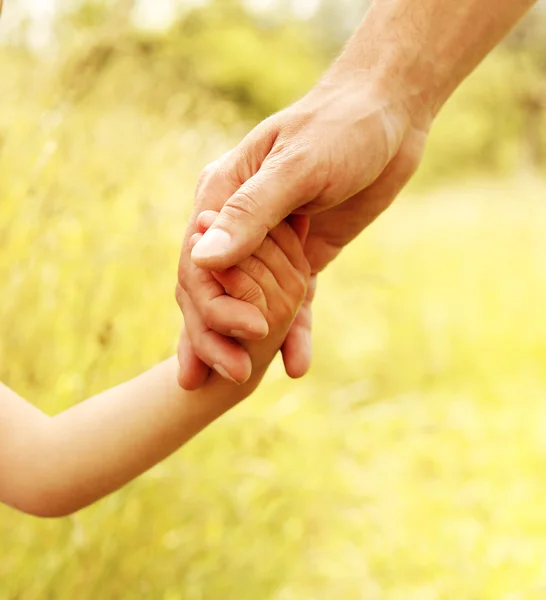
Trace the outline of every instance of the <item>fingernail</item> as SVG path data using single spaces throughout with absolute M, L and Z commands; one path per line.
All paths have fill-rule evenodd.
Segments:
M 231 236 L 225 231 L 221 229 L 215 228 L 208 230 L 192 249 L 192 258 L 202 259 L 218 257 L 223 254 L 228 250 L 231 243 Z
M 240 338 L 244 339 L 247 335 L 248 337 L 248 332 L 243 330 L 232 330 L 231 332 L 231 336 L 235 338 Z
M 239 385 L 239 382 L 238 382 L 230 376 L 225 368 L 218 364 L 213 364 L 213 369 L 223 378 L 229 380 L 238 385 Z
M 231 337 L 246 340 L 263 339 L 267 336 L 269 332 L 267 328 L 256 328 L 252 331 L 246 330 L 232 330 L 230 333 Z

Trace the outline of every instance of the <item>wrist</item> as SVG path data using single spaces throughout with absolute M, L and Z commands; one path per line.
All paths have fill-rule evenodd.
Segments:
M 198 414 L 199 418 L 209 422 L 213 421 L 239 404 L 253 393 L 262 379 L 266 369 L 262 369 L 258 366 L 254 366 L 252 375 L 248 381 L 242 384 L 237 384 L 230 380 L 225 379 L 215 372 L 211 373 L 206 383 L 199 389 L 189 392 L 181 389 L 181 393 L 186 395 L 192 407 Z
M 407 119 L 409 125 L 416 129 L 428 131 L 432 122 L 448 95 L 450 68 L 437 56 L 431 61 L 429 54 L 423 46 L 422 35 L 417 26 L 397 16 L 396 12 L 389 12 L 389 3 L 383 4 L 378 3 L 373 5 L 361 25 L 340 56 L 333 64 L 326 76 L 326 80 L 337 84 L 341 81 L 352 81 L 363 90 L 367 98 L 373 93 L 383 105 L 387 105 Z
M 331 85 L 337 86 L 341 80 L 350 81 L 350 85 L 355 87 L 367 103 L 371 102 L 377 106 L 385 109 L 401 123 L 408 127 L 425 131 L 429 130 L 434 119 L 442 104 L 439 86 L 428 84 L 419 74 L 419 69 L 396 61 L 394 55 L 389 60 L 386 55 L 378 64 L 371 66 L 355 66 L 354 61 L 348 61 L 342 56 L 335 64 L 325 78 L 325 82 Z M 362 57 L 361 64 L 368 61 L 370 57 Z

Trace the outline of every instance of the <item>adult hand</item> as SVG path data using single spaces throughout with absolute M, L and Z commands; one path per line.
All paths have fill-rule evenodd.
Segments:
M 226 269 L 248 256 L 257 248 L 270 230 L 292 212 L 312 214 L 306 253 L 315 274 L 324 268 L 346 244 L 375 219 L 393 200 L 417 168 L 425 145 L 428 125 L 414 121 L 407 105 L 389 97 L 388 90 L 373 89 L 364 82 L 352 78 L 341 82 L 327 79 L 296 104 L 262 122 L 236 148 L 203 171 L 197 188 L 194 213 L 187 231 L 186 241 L 196 232 L 195 217 L 206 208 L 221 211 L 214 224 L 190 253 L 186 242 L 180 260 L 177 298 L 185 316 L 187 335 L 180 342 L 181 384 L 185 387 L 198 387 L 206 379 L 209 365 L 238 381 L 244 381 L 250 374 L 250 363 L 243 349 L 229 337 L 248 338 L 267 334 L 266 324 L 251 304 L 234 334 L 227 303 L 240 301 L 224 296 L 208 271 Z M 283 346 L 283 356 L 288 374 L 295 377 L 305 374 L 310 362 L 310 306 L 314 291 L 314 284 Z
M 208 269 L 223 269 L 250 255 L 271 228 L 292 211 L 313 214 L 306 253 L 316 274 L 389 205 L 414 172 L 421 159 L 430 122 L 455 89 L 535 2 L 530 0 L 373 0 L 359 28 L 321 83 L 298 103 L 263 122 L 233 151 L 205 172 L 197 197 L 196 212 L 206 208 L 222 209 L 214 225 L 191 252 L 196 266 Z M 212 358 L 225 366 L 233 359 L 243 365 L 240 348 L 223 348 L 204 344 L 206 324 L 219 331 L 215 326 L 220 317 L 209 300 L 208 286 L 198 279 L 186 245 L 180 263 L 181 305 L 187 318 L 189 339 L 182 339 L 181 350 L 190 356 L 190 369 L 183 369 L 182 380 L 197 383 L 205 378 Z M 309 363 L 309 301 L 303 309 L 305 315 L 290 332 L 283 349 L 289 375 L 303 374 Z

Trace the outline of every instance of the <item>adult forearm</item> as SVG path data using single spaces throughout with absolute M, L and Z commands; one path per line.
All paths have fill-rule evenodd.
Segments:
M 411 115 L 426 122 L 434 117 L 443 104 L 462 81 L 503 38 L 526 12 L 535 4 L 535 0 L 374 0 L 372 6 L 355 34 L 327 76 L 334 79 L 349 73 L 379 82 L 379 86 L 394 98 L 401 98 L 410 110 Z

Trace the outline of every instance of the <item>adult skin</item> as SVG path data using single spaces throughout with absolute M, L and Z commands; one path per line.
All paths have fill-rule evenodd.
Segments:
M 244 382 L 250 375 L 250 361 L 242 347 L 231 338 L 254 339 L 267 335 L 267 326 L 258 310 L 249 304 L 236 322 L 232 321 L 232 303 L 242 301 L 225 296 L 208 270 L 224 270 L 250 255 L 274 226 L 292 212 L 312 214 L 306 254 L 316 275 L 353 239 L 390 205 L 419 166 L 433 119 L 453 91 L 532 6 L 534 0 L 375 0 L 345 50 L 314 89 L 298 102 L 259 124 L 235 149 L 203 170 L 196 192 L 194 215 L 190 221 L 180 260 L 177 299 L 185 318 L 187 335 L 182 336 L 178 352 L 183 364 L 178 382 L 188 390 L 201 386 L 208 376 L 210 365 L 220 365 L 235 381 Z M 283 345 L 283 358 L 289 376 L 303 376 L 310 364 L 311 303 L 314 291 L 314 279 L 306 300 Z M 195 216 L 207 208 L 221 211 L 213 226 L 191 252 L 187 242 L 195 232 Z

